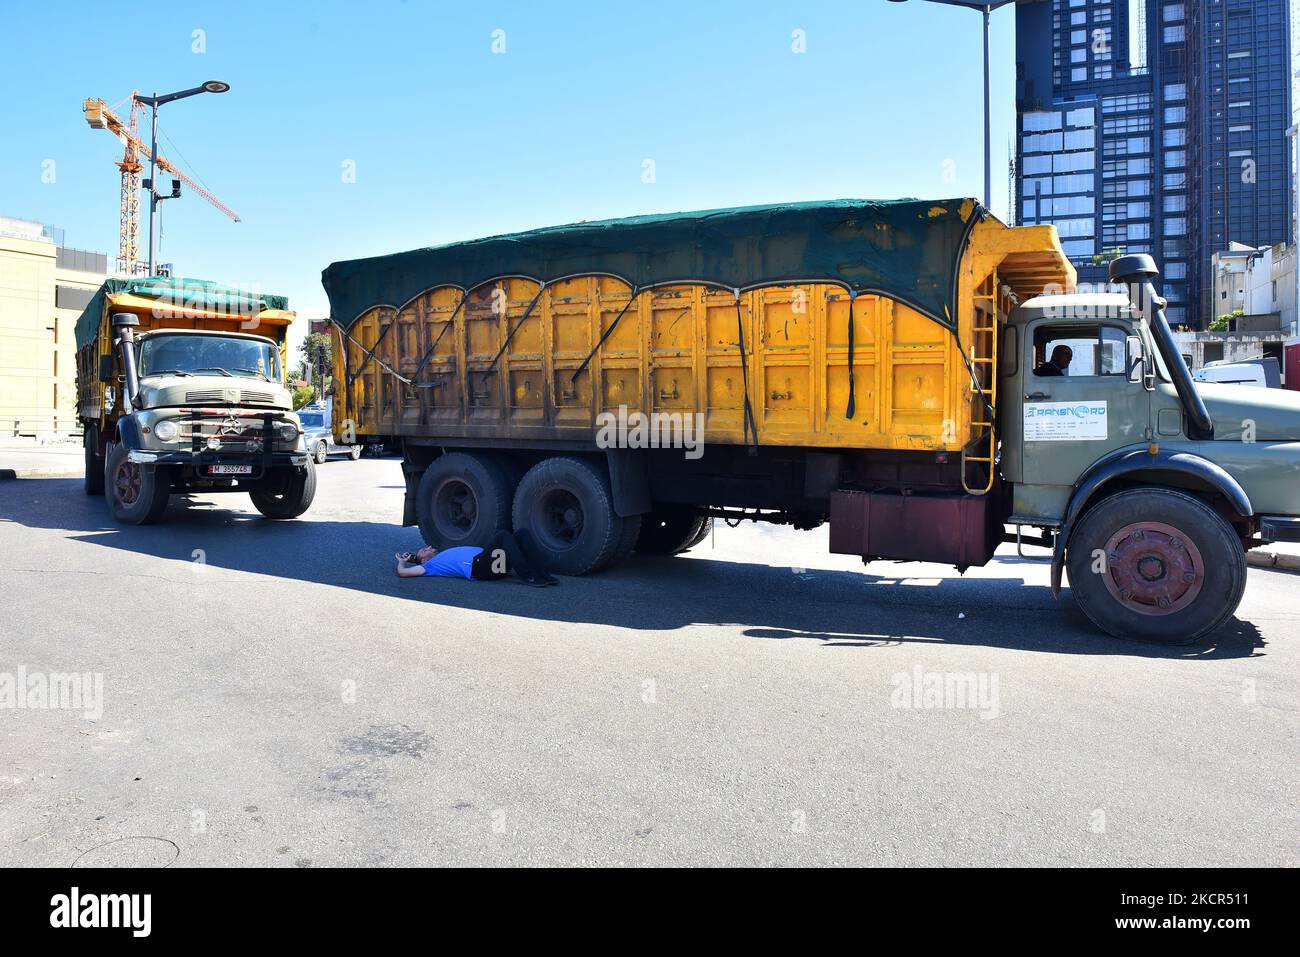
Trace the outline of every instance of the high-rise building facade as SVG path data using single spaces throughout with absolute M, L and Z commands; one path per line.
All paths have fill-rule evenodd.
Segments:
M 1214 314 L 1210 257 L 1233 242 L 1261 247 L 1291 239 L 1290 91 L 1288 0 L 1023 0 L 1017 8 L 1017 206 L 1021 223 L 1054 223 L 1083 283 L 1104 284 L 1108 260 L 1118 253 L 1151 253 L 1160 265 L 1170 322 L 1201 328 Z

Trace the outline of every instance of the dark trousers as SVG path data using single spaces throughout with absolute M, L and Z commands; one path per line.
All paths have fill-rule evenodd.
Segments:
M 516 534 L 501 529 L 483 547 L 483 551 L 472 560 L 471 574 L 474 579 L 483 581 L 498 580 L 512 574 L 525 579 L 531 579 L 537 577 L 539 564 L 529 558 L 526 547 L 530 542 L 527 530 L 521 530 Z

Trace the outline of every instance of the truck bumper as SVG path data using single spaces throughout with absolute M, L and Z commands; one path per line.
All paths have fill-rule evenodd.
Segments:
M 275 452 L 268 456 L 262 453 L 236 454 L 223 454 L 204 451 L 197 454 L 187 450 L 154 451 L 150 450 L 134 450 L 129 453 L 129 460 L 148 469 L 160 466 L 187 466 L 193 468 L 196 476 L 203 478 L 232 478 L 255 479 L 262 477 L 268 469 L 276 469 L 290 467 L 306 467 L 309 457 L 306 452 Z M 211 471 L 212 466 L 242 466 L 250 468 L 248 473 L 220 475 Z
M 1260 516 L 1260 535 L 1266 542 L 1300 542 L 1300 517 L 1286 516 Z

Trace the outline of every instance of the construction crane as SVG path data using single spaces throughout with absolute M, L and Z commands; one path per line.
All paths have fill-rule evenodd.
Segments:
M 211 193 L 180 171 L 173 163 L 163 156 L 152 157 L 149 145 L 139 138 L 137 122 L 138 101 L 133 90 L 128 120 L 124 121 L 102 99 L 88 98 L 83 102 L 83 114 L 91 129 L 104 129 L 115 135 L 124 146 L 124 156 L 117 165 L 121 173 L 119 252 L 120 270 L 131 274 L 139 260 L 140 191 L 143 162 L 153 158 L 157 167 L 183 183 L 235 222 L 241 222 L 240 216 Z

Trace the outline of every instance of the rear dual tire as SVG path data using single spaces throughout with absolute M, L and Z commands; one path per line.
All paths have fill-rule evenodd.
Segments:
M 596 463 L 565 455 L 544 459 L 525 473 L 512 458 L 485 453 L 449 452 L 434 460 L 422 474 L 417 491 L 416 518 L 424 541 L 440 549 L 481 544 L 501 530 L 528 530 L 537 559 L 546 570 L 568 575 L 582 575 L 601 570 L 625 558 L 636 545 L 641 526 L 641 516 L 620 517 L 615 511 L 608 476 Z
M 625 557 L 635 543 L 641 516 L 621 517 L 615 512 L 609 479 L 605 471 L 587 460 L 558 455 L 539 462 L 524 475 L 515 493 L 512 510 L 514 529 L 529 531 L 544 567 L 560 574 L 581 575 L 598 571 Z
M 84 457 L 85 464 L 84 473 L 84 486 L 85 494 L 89 496 L 103 495 L 105 488 L 105 478 L 106 466 L 104 457 L 99 452 L 99 432 L 96 426 L 85 426 L 83 435 Z
M 424 542 L 441 550 L 450 547 L 480 545 L 497 532 L 510 529 L 514 481 L 500 462 L 490 456 L 451 451 L 434 460 L 421 476 L 417 492 L 417 522 Z
M 659 509 L 643 516 L 635 548 L 638 553 L 646 555 L 674 555 L 686 551 L 703 540 L 712 531 L 712 519 L 695 515 L 688 511 L 680 510 Z

